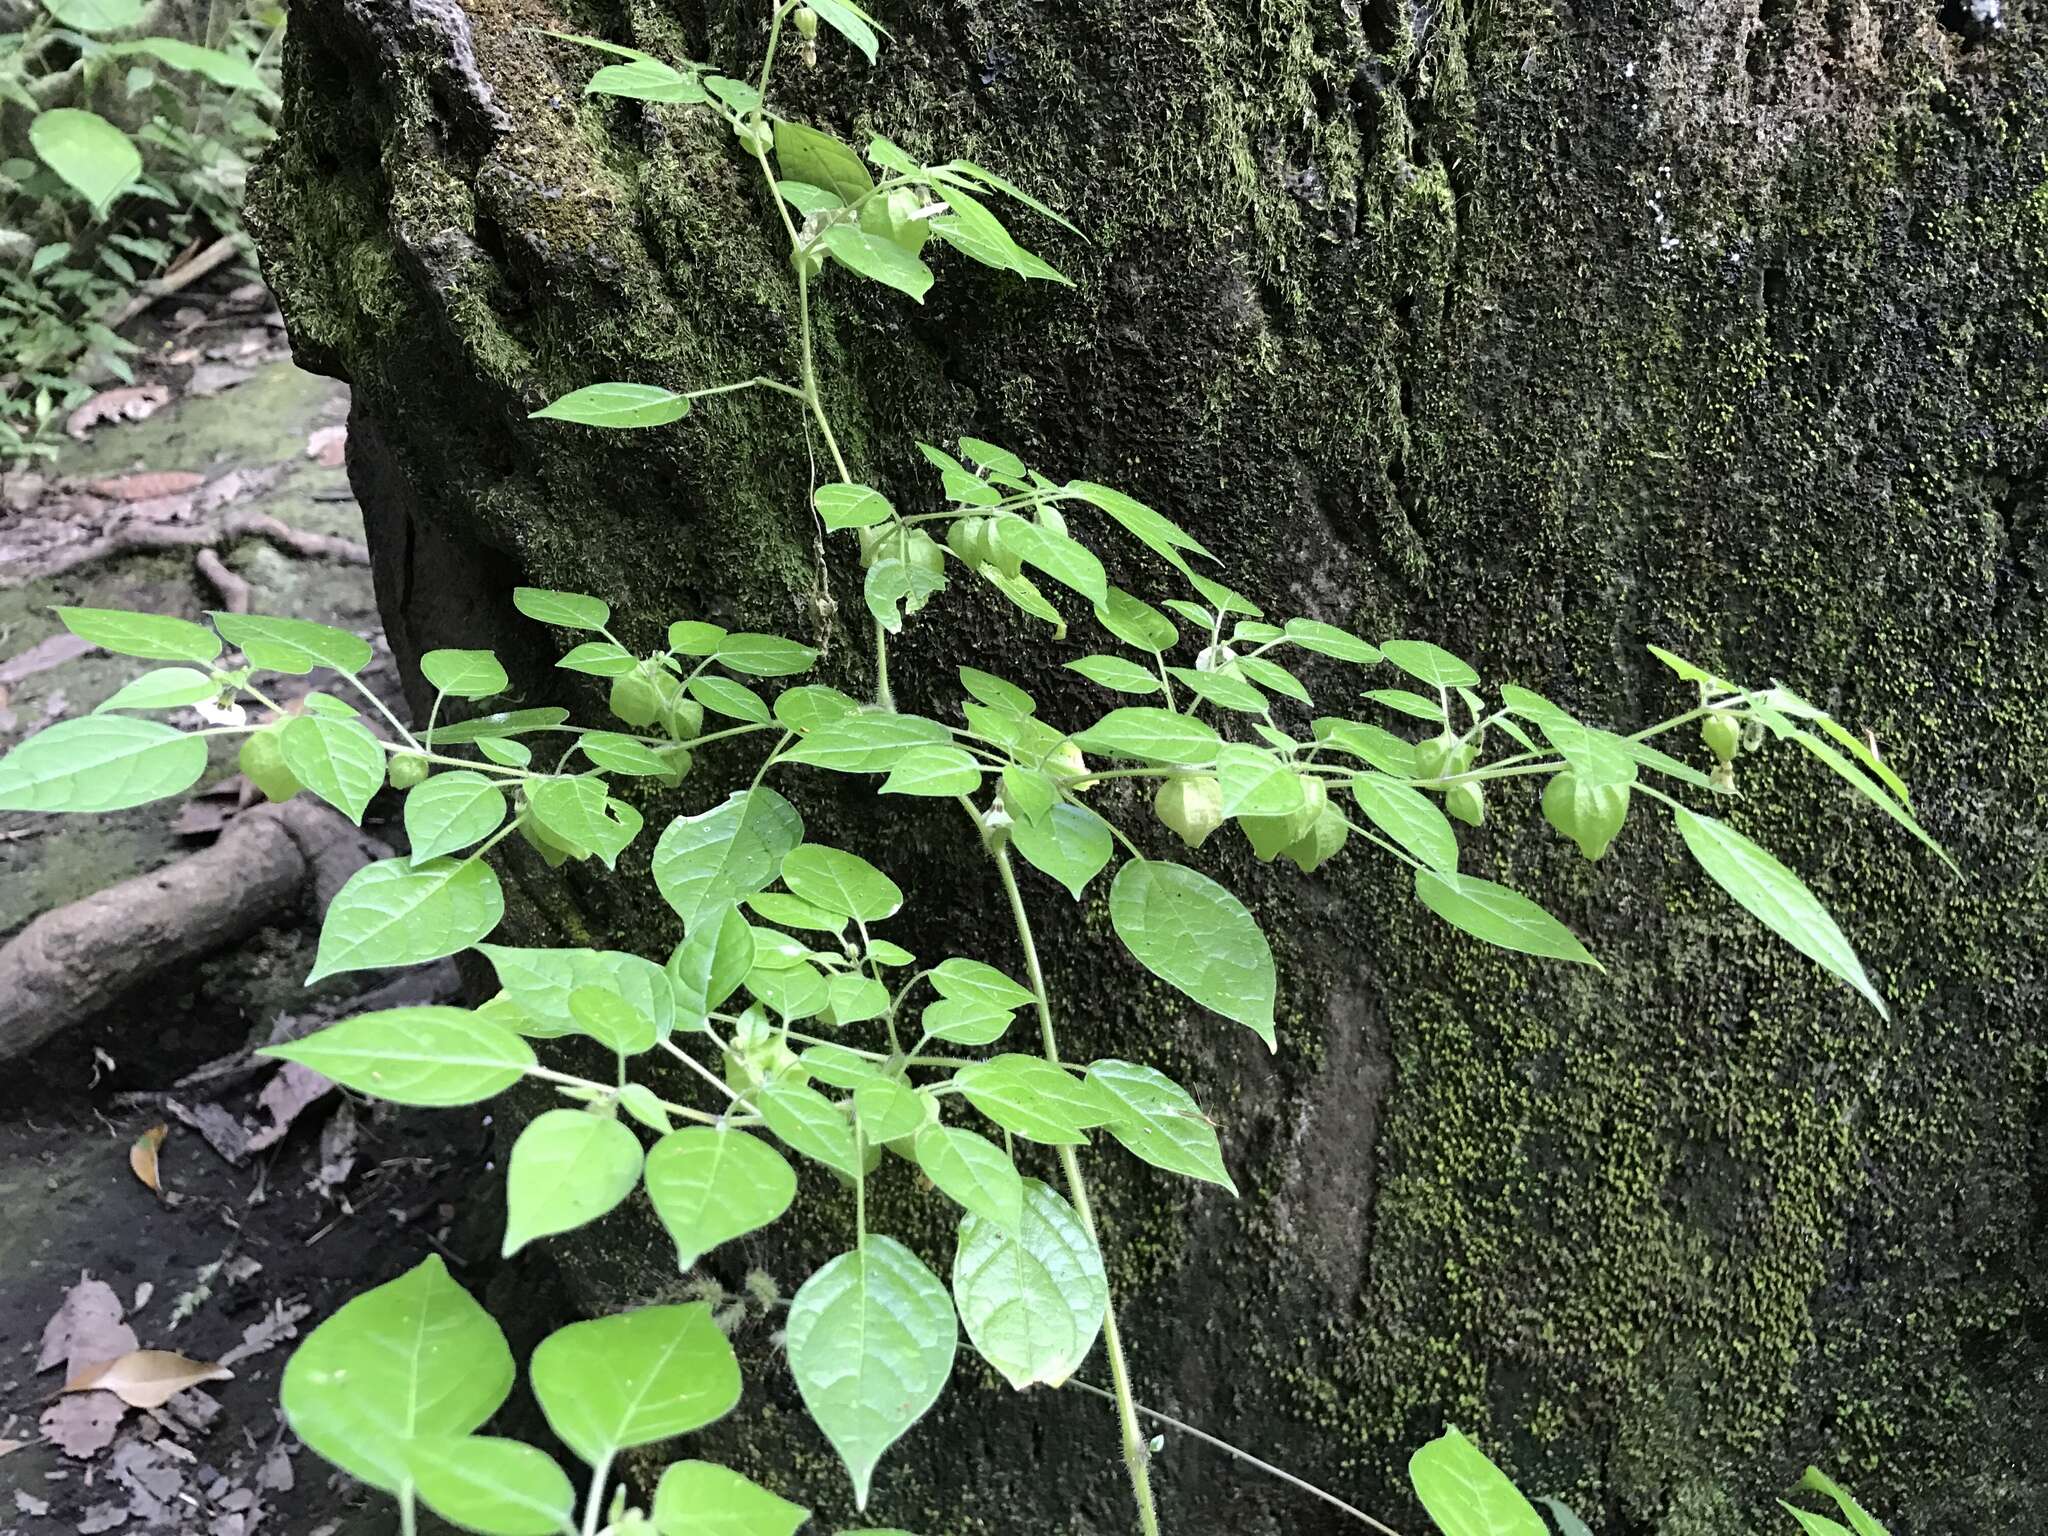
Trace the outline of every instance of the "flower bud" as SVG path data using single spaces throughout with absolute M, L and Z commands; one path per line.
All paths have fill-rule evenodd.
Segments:
M 425 757 L 419 754 L 410 752 L 402 752 L 391 755 L 387 767 L 387 781 L 393 789 L 406 790 L 424 781 L 429 775 L 430 767 Z
M 818 33 L 819 19 L 816 13 L 807 5 L 799 5 L 791 15 L 797 32 L 805 40 L 815 39 Z
M 1701 724 L 1702 739 L 1721 764 L 1732 763 L 1742 744 L 1742 725 L 1731 715 L 1720 711 L 1708 716 Z
M 1542 798 L 1543 814 L 1556 830 L 1575 841 L 1584 857 L 1593 862 L 1601 858 L 1624 823 L 1629 805 L 1626 785 L 1587 786 L 1569 769 L 1554 776 L 1546 786 Z
M 1154 796 L 1154 809 L 1160 820 L 1190 848 L 1197 848 L 1224 823 L 1219 779 L 1209 774 L 1187 774 L 1173 776 L 1162 783 Z
M 1485 815 L 1485 805 L 1483 792 L 1477 783 L 1468 781 L 1451 785 L 1444 793 L 1444 808 L 1447 814 L 1473 827 L 1482 826 Z
M 239 751 L 238 765 L 242 774 L 272 803 L 289 801 L 303 786 L 286 764 L 282 752 L 279 722 L 257 731 L 246 737 Z

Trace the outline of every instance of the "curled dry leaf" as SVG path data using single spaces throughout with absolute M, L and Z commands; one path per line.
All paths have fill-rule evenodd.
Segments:
M 117 1357 L 140 1347 L 137 1337 L 123 1319 L 123 1308 L 117 1293 L 106 1282 L 83 1274 L 45 1325 L 35 1369 L 42 1372 L 63 1365 L 73 1375 L 88 1364 Z
M 121 387 L 100 392 L 76 408 L 67 419 L 66 432 L 74 439 L 83 441 L 95 427 L 107 422 L 123 420 L 140 421 L 152 414 L 170 399 L 168 386 L 153 384 Z
M 324 467 L 339 467 L 344 463 L 346 425 L 328 425 L 316 429 L 308 436 L 305 452 L 307 457 L 315 460 Z
M 163 1194 L 159 1165 L 159 1150 L 168 1133 L 168 1125 L 158 1124 L 143 1132 L 131 1146 L 129 1161 L 134 1174 L 144 1185 L 161 1198 Z
M 176 1393 L 209 1381 L 233 1379 L 233 1372 L 216 1363 L 195 1361 L 175 1352 L 143 1349 L 88 1368 L 72 1377 L 61 1390 L 65 1393 L 108 1391 L 130 1406 L 145 1409 L 161 1408 Z
M 125 502 L 134 502 L 181 494 L 194 490 L 204 483 L 205 475 L 192 471 L 160 470 L 137 472 L 91 481 L 88 488 L 96 494 Z

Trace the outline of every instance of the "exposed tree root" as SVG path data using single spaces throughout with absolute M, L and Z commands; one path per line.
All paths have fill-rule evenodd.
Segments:
M 215 844 L 155 872 L 135 877 L 39 917 L 0 950 L 0 1061 L 24 1055 L 67 1028 L 85 1022 L 164 971 L 189 963 L 242 938 L 310 896 L 320 912 L 354 871 L 390 851 L 310 796 L 280 806 L 261 806 L 232 820 Z
M 96 540 L 73 547 L 10 578 L 5 584 L 14 585 L 66 574 L 81 567 L 125 553 L 188 548 L 212 554 L 219 565 L 219 551 L 244 538 L 261 537 L 290 555 L 367 565 L 370 557 L 366 546 L 344 538 L 297 530 L 266 514 L 247 510 L 231 512 L 217 521 L 177 526 L 136 521 L 118 526 Z M 200 572 L 227 597 L 229 591 L 207 570 L 202 558 Z

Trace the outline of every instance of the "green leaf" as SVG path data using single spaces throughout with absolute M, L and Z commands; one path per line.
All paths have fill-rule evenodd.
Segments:
M 1215 1130 L 1188 1092 L 1151 1067 L 1112 1059 L 1093 1062 L 1087 1076 L 1115 1110 L 1106 1128 L 1128 1150 L 1145 1162 L 1170 1172 L 1220 1185 L 1235 1194 L 1237 1190 L 1225 1167 Z
M 608 988 L 600 986 L 580 986 L 570 992 L 568 1002 L 570 1016 L 578 1032 L 604 1045 L 620 1056 L 638 1055 L 652 1048 L 662 1036 L 650 1015 Z
M 784 856 L 780 870 L 784 885 L 794 894 L 823 909 L 868 923 L 883 920 L 900 910 L 904 896 L 900 888 L 871 863 L 855 855 L 819 844 L 799 845 Z
M 140 25 L 146 13 L 145 0 L 44 0 L 44 7 L 59 24 L 80 32 L 90 33 L 119 31 Z
M 1118 871 L 1109 896 L 1112 925 L 1131 953 L 1149 970 L 1202 1005 L 1255 1031 L 1271 1050 L 1277 1048 L 1274 1026 L 1276 975 L 1271 949 L 1251 914 L 1233 894 L 1209 878 L 1178 864 L 1133 858 Z
M 779 171 L 789 179 L 827 189 L 848 205 L 874 189 L 874 182 L 865 165 L 851 148 L 833 137 L 796 122 L 777 120 L 773 125 L 775 155 Z
M 647 1307 L 568 1325 L 551 1334 L 534 1351 L 530 1366 L 531 1385 L 552 1430 L 579 1458 L 594 1466 L 622 1450 L 653 1443 L 703 1427 L 726 1415 L 738 1402 L 742 1382 L 734 1352 L 704 1303 Z
M 1215 556 L 1198 541 L 1161 514 L 1126 494 L 1092 482 L 1070 481 L 1064 488 L 1066 495 L 1085 501 L 1106 513 L 1134 537 L 1178 568 L 1184 565 L 1180 552 L 1184 550 L 1214 560 Z
M 873 617 L 891 634 L 900 633 L 905 615 L 918 613 L 932 595 L 946 588 L 947 580 L 943 568 L 932 570 L 893 556 L 877 560 L 869 569 L 863 583 L 863 600 Z
M 577 740 L 578 750 L 594 765 L 611 772 L 634 777 L 671 777 L 675 771 L 674 762 L 633 737 L 612 732 L 586 731 Z
M 646 1154 L 645 1185 L 655 1212 L 677 1247 L 679 1270 L 689 1271 L 703 1254 L 723 1243 L 771 1224 L 788 1209 L 797 1189 L 796 1175 L 785 1158 L 772 1146 L 740 1129 L 692 1126 L 667 1133 Z
M 1453 829 L 1439 806 L 1422 792 L 1383 775 L 1367 773 L 1352 781 L 1350 789 L 1363 814 L 1375 827 L 1430 868 L 1445 873 L 1456 873 L 1459 847 Z
M 488 836 L 502 824 L 508 807 L 501 787 L 483 775 L 466 769 L 437 773 L 408 791 L 404 804 L 404 824 L 411 847 L 410 860 L 416 866 L 438 856 L 464 849 Z
M 1108 655 L 1095 655 L 1064 663 L 1067 667 L 1099 685 L 1124 694 L 1141 695 L 1157 693 L 1162 686 L 1158 677 L 1147 669 L 1125 658 Z
M 136 806 L 183 791 L 207 771 L 207 739 L 175 730 L 163 722 L 110 714 L 63 721 L 28 738 L 0 759 L 0 810 L 55 812 L 105 812 Z
M 1842 1512 L 1857 1536 L 1888 1536 L 1886 1528 L 1867 1512 L 1846 1490 L 1816 1467 L 1809 1465 L 1801 1479 L 1799 1486 L 1822 1494 L 1832 1500 Z
M 1846 1527 L 1828 1517 L 1807 1511 L 1780 1500 L 1778 1504 L 1792 1516 L 1806 1536 L 1852 1536 Z
M 408 1447 L 421 1437 L 466 1435 L 490 1417 L 508 1396 L 515 1377 L 513 1358 L 498 1325 L 447 1273 L 440 1256 L 432 1255 L 400 1277 L 352 1299 L 308 1334 L 284 1367 L 280 1402 L 293 1431 L 311 1450 L 361 1482 L 394 1494 L 411 1484 Z
M 152 670 L 131 680 L 112 696 L 95 707 L 93 713 L 100 714 L 118 710 L 154 710 L 186 707 L 212 698 L 221 691 L 210 677 L 191 668 L 173 667 Z
M 1314 722 L 1313 729 L 1317 742 L 1367 762 L 1384 773 L 1403 779 L 1415 776 L 1414 745 L 1379 726 L 1332 717 L 1322 717 Z
M 880 492 L 863 485 L 839 483 L 820 486 L 813 493 L 813 504 L 829 532 L 873 526 L 896 515 L 893 506 Z
M 556 662 L 558 668 L 595 676 L 618 677 L 636 671 L 640 664 L 639 659 L 622 647 L 608 641 L 591 641 L 578 645 Z
M 1034 994 L 994 967 L 976 960 L 955 957 L 944 960 L 932 970 L 929 980 L 943 998 L 980 1003 L 991 1008 L 1009 1012 L 1032 1002 Z
M 301 784 L 359 825 L 371 800 L 386 781 L 385 751 L 374 736 L 357 721 L 309 714 L 286 719 L 279 738 L 285 765 Z
M 1308 792 L 1301 777 L 1290 764 L 1268 750 L 1244 743 L 1224 743 L 1216 758 L 1216 773 L 1222 797 L 1221 809 L 1224 816 L 1288 817 L 1308 808 Z
M 976 759 L 963 748 L 951 745 L 933 745 L 914 748 L 902 755 L 891 769 L 878 792 L 930 797 L 953 797 L 975 794 L 981 787 L 982 771 Z
M 794 1081 L 775 1081 L 751 1095 L 769 1129 L 791 1149 L 855 1180 L 862 1173 L 851 1124 L 841 1107 L 814 1090 Z
M 640 1124 L 661 1135 L 666 1135 L 674 1129 L 672 1118 L 663 1101 L 643 1084 L 629 1082 L 617 1090 L 618 1107 Z
M 821 1014 L 830 1002 L 829 987 L 821 973 L 799 956 L 791 963 L 763 963 L 757 956 L 757 964 L 748 976 L 746 985 L 755 998 L 788 1024 Z M 757 931 L 757 944 L 767 931 Z
M 358 635 L 327 625 L 296 619 L 215 611 L 208 616 L 229 644 L 241 650 L 251 667 L 291 675 L 305 675 L 320 666 L 354 676 L 371 663 L 372 647 Z
M 1178 630 L 1164 613 L 1121 589 L 1111 587 L 1107 603 L 1097 605 L 1094 610 L 1096 619 L 1109 633 L 1135 648 L 1157 654 L 1171 648 L 1178 639 Z
M 141 55 L 153 58 L 170 68 L 197 74 L 232 91 L 265 93 L 268 87 L 257 69 L 245 58 L 171 37 L 146 37 L 110 46 L 106 53 L 116 57 Z M 107 0 L 89 0 L 94 4 L 105 5 Z M 68 0 L 68 4 L 77 4 L 79 0 Z
M 1012 1012 L 977 1000 L 941 998 L 924 1009 L 920 1022 L 924 1032 L 935 1038 L 962 1045 L 979 1046 L 992 1043 L 1006 1033 L 1014 1020 Z
M 674 994 L 681 1027 L 703 1030 L 710 1014 L 737 991 L 754 963 L 755 948 L 753 931 L 737 909 L 730 906 L 701 914 L 670 957 L 666 969 Z
M 772 718 L 769 706 L 755 691 L 731 679 L 713 674 L 705 674 L 692 679 L 688 686 L 689 694 L 713 713 L 750 723 L 767 724 Z
M 1131 706 L 1115 709 L 1072 739 L 1087 752 L 1177 766 L 1204 767 L 1214 763 L 1222 741 L 1214 729 L 1202 722 L 1161 707 Z
M 1415 875 L 1415 894 L 1424 906 L 1454 926 L 1486 942 L 1519 952 L 1603 968 L 1584 948 L 1570 930 L 1528 898 L 1508 888 L 1477 877 L 1418 868 Z
M 965 159 L 954 159 L 946 163 L 945 170 L 967 175 L 987 187 L 1012 198 L 1077 235 L 1081 233 L 1079 229 L 1044 203 L 1001 176 Z
M 816 663 L 819 654 L 814 648 L 774 635 L 741 632 L 728 634 L 719 641 L 713 656 L 720 664 L 733 671 L 756 677 L 779 677 L 798 674 L 810 670 Z
M 52 610 L 71 633 L 101 649 L 117 654 L 144 659 L 212 663 L 223 649 L 219 636 L 200 625 L 181 618 L 116 610 L 59 607 Z
M 601 94 L 660 103 L 690 105 L 704 102 L 707 98 L 694 73 L 683 73 L 658 60 L 644 58 L 600 68 L 586 84 L 585 94 Z
M 956 1072 L 955 1083 L 973 1106 L 1001 1128 L 1027 1139 L 1050 1145 L 1085 1144 L 1087 1130 L 1111 1120 L 1114 1109 L 1094 1085 L 1039 1057 L 1007 1053 L 984 1062 L 973 1063 Z
M 1024 1184 L 1009 1155 L 988 1139 L 963 1129 L 932 1125 L 920 1132 L 914 1143 L 915 1160 L 934 1185 L 969 1213 L 984 1219 L 1002 1232 L 1016 1233 L 1021 1227 L 1024 1209 Z
M 763 104 L 760 93 L 754 86 L 726 77 L 714 74 L 704 76 L 702 82 L 706 90 L 736 114 L 748 115 Z
M 746 899 L 748 909 L 765 921 L 789 928 L 843 935 L 848 923 L 846 916 L 827 911 L 797 897 L 781 892 L 772 891 L 751 896 Z
M 667 1466 L 657 1486 L 651 1516 L 659 1536 L 790 1536 L 810 1518 L 810 1511 L 776 1495 L 738 1473 L 712 1463 L 687 1459 Z
M 1304 705 L 1312 704 L 1313 700 L 1307 689 L 1294 674 L 1279 664 L 1264 657 L 1247 655 L 1239 658 L 1232 664 L 1234 670 L 1241 673 L 1251 682 L 1271 692 L 1280 694 Z
M 1441 702 L 1404 689 L 1376 689 L 1367 691 L 1364 697 L 1403 714 L 1432 723 L 1442 723 L 1445 718 Z
M 873 1471 L 882 1456 L 935 1402 L 951 1372 L 959 1330 L 945 1287 L 905 1246 L 886 1236 L 870 1235 L 861 1249 L 836 1257 L 810 1277 L 792 1300 L 786 1330 L 788 1361 L 806 1406 L 849 1471 L 859 1508 L 866 1509 Z
M 623 382 L 609 382 L 585 386 L 558 398 L 530 414 L 531 419 L 557 420 L 607 429 L 641 429 L 667 425 L 688 416 L 693 406 L 689 397 L 657 386 Z M 568 625 L 572 627 L 594 628 L 598 625 Z
M 960 1224 L 953 1273 L 953 1290 L 959 1316 L 975 1349 L 1019 1391 L 1041 1383 L 1058 1387 L 1073 1374 L 1094 1344 L 1108 1304 L 1107 1280 L 1099 1252 L 1069 1204 L 1039 1180 L 1025 1181 L 1022 1220 L 1013 1230 L 971 1213 Z
M 1447 1428 L 1442 1436 L 1418 1449 L 1410 1459 L 1409 1478 L 1421 1503 L 1444 1536 L 1548 1536 L 1537 1511 L 1494 1464 L 1455 1428 Z
M 505 995 L 525 1020 L 519 1032 L 533 1038 L 555 1038 L 582 1031 L 570 1004 L 578 990 L 600 989 L 617 997 L 649 1022 L 656 1038 L 665 1038 L 675 1025 L 676 1001 L 668 973 L 648 959 L 628 953 L 577 948 L 518 948 L 486 944 L 477 946 L 492 964 Z M 600 1034 L 601 1043 L 614 1043 Z
M 859 49 L 871 65 L 876 61 L 878 45 L 877 32 L 887 33 L 875 19 L 849 0 L 824 0 L 823 4 L 812 3 L 811 8 L 819 18 Z
M 1098 814 L 1068 800 L 1055 803 L 1048 814 L 1036 821 L 1017 820 L 1011 829 L 1011 842 L 1016 852 L 1035 868 L 1064 885 L 1077 902 L 1082 898 L 1088 885 L 1108 862 L 1114 851 L 1113 832 Z
M 904 293 L 920 304 L 934 280 L 930 267 L 892 241 L 875 237 L 854 226 L 839 224 L 825 229 L 818 242 L 837 260 L 855 272 Z
M 1556 1497 L 1543 1497 L 1538 1501 L 1548 1508 L 1560 1536 L 1593 1536 L 1592 1532 L 1570 1507 Z
M 831 978 L 829 986 L 829 1011 L 831 1023 L 841 1026 L 880 1017 L 889 1010 L 890 996 L 887 987 L 872 977 L 848 973 Z
M 1095 604 L 1107 601 L 1108 585 L 1101 561 L 1090 551 L 1070 537 L 1020 517 L 1004 518 L 1000 526 L 1005 547 L 1015 550 L 1026 563 Z
M 474 699 L 489 697 L 503 692 L 510 684 L 503 666 L 493 652 L 486 650 L 438 649 L 425 653 L 420 659 L 421 672 L 438 690 L 452 697 Z
M 1002 769 L 1001 780 L 1002 805 L 1016 821 L 1035 822 L 1042 820 L 1058 800 L 1060 793 L 1051 778 L 1039 770 L 1012 764 Z
M 793 180 L 777 179 L 776 190 L 783 200 L 796 208 L 797 212 L 804 217 L 834 211 L 845 206 L 840 199 L 829 190 Z
M 1889 1017 L 1888 1008 L 1868 977 L 1856 953 L 1829 913 L 1800 879 L 1759 845 L 1724 822 L 1676 807 L 1674 815 L 1680 834 L 1699 865 L 1734 899 L 1773 932 L 1861 994 L 1882 1017 Z
M 420 964 L 457 953 L 491 933 L 504 914 L 503 894 L 497 875 L 481 860 L 434 859 L 415 867 L 401 858 L 367 864 L 346 882 L 328 908 L 308 985 L 340 972 Z
M 599 856 L 609 869 L 640 826 L 637 814 L 623 815 L 630 809 L 611 801 L 602 779 L 580 776 L 529 781 L 527 791 L 528 809 L 538 823 L 576 857 Z
M 423 1501 L 446 1520 L 486 1536 L 553 1536 L 574 1525 L 575 1489 L 559 1465 L 544 1452 L 515 1440 L 482 1436 L 425 1436 L 406 1443 L 403 1458 Z
M 96 215 L 103 215 L 118 196 L 136 182 L 142 173 L 142 159 L 128 135 L 106 119 L 87 110 L 65 107 L 42 112 L 29 123 L 28 138 L 38 156 L 64 182 L 84 197 Z
M 952 743 L 952 735 L 942 724 L 924 717 L 880 711 L 865 710 L 820 723 L 784 754 L 786 760 L 841 772 L 887 772 L 913 748 Z
M 915 1135 L 932 1119 L 927 1107 L 933 1102 L 896 1079 L 877 1076 L 856 1087 L 853 1094 L 854 1115 L 864 1137 L 869 1143 L 878 1145 Z
M 674 819 L 660 837 L 653 854 L 652 874 L 661 895 L 690 928 L 704 916 L 768 887 L 780 872 L 784 856 L 802 842 L 803 822 L 795 808 L 773 790 L 756 788 L 733 794 L 708 812 Z
M 609 605 L 599 599 L 580 594 L 516 586 L 513 592 L 514 606 L 524 615 L 539 622 L 570 630 L 598 631 L 604 628 L 610 617 Z
M 506 1184 L 507 1223 L 500 1256 L 508 1258 L 536 1238 L 572 1230 L 605 1215 L 623 1202 L 641 1180 L 642 1156 L 639 1140 L 628 1127 L 607 1115 L 565 1108 L 545 1111 L 530 1121 L 515 1141 L 507 1163 Z
M 1288 639 L 1306 649 L 1347 662 L 1363 665 L 1373 664 L 1382 659 L 1381 651 L 1341 628 L 1311 619 L 1295 618 L 1286 623 L 1283 632 Z
M 515 1033 L 470 1011 L 436 1005 L 398 1008 L 357 1015 L 293 1041 L 263 1049 L 259 1054 L 303 1064 L 351 1089 L 385 1101 L 419 1107 L 449 1107 L 478 1102 L 506 1089 L 536 1063 L 531 1047 Z
M 566 722 L 568 710 L 549 707 L 497 712 L 471 720 L 440 725 L 421 739 L 434 746 L 473 743 L 485 739 L 506 738 L 547 729 Z
M 1381 643 L 1380 649 L 1384 659 L 1425 684 L 1441 688 L 1473 687 L 1479 683 L 1478 675 L 1470 666 L 1455 656 L 1430 642 L 1409 640 L 1390 640 Z
M 1261 714 L 1268 708 L 1268 702 L 1259 690 L 1232 671 L 1204 671 L 1199 669 L 1175 666 L 1167 668 L 1169 675 L 1180 682 L 1196 696 L 1218 707 L 1244 713 Z
M 852 1049 L 830 1044 L 822 1044 L 805 1049 L 800 1058 L 805 1070 L 814 1080 L 850 1091 L 880 1075 L 881 1063 Z

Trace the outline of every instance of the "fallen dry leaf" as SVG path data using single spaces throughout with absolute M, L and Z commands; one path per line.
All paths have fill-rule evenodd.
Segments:
M 343 464 L 347 430 L 345 425 L 331 425 L 316 429 L 308 436 L 305 453 L 308 458 L 315 460 L 324 467 L 339 467 Z
M 112 1443 L 126 1407 L 113 1393 L 95 1391 L 63 1397 L 45 1409 L 37 1421 L 42 1437 L 68 1455 L 81 1460 L 93 1457 Z
M 282 1139 L 300 1114 L 334 1089 L 334 1082 L 310 1068 L 288 1061 L 265 1086 L 258 1098 L 257 1108 L 269 1114 L 270 1124 L 258 1127 L 250 1123 L 247 1149 L 252 1152 L 264 1150 Z
M 65 1393 L 109 1391 L 131 1407 L 150 1409 L 162 1407 L 174 1394 L 205 1382 L 233 1379 L 233 1372 L 216 1363 L 194 1361 L 174 1351 L 135 1350 L 113 1360 L 90 1367 L 67 1381 L 61 1391 Z
M 153 383 L 148 385 L 125 386 L 100 392 L 76 408 L 66 420 L 66 433 L 76 440 L 83 441 L 93 428 L 107 422 L 120 420 L 141 421 L 169 401 L 170 391 L 166 385 Z
M 24 1447 L 30 1442 L 8 1439 L 0 1439 L 0 1457 L 4 1457 Z
M 159 1150 L 168 1133 L 168 1125 L 158 1124 L 143 1132 L 131 1146 L 129 1161 L 134 1174 L 144 1185 L 161 1198 L 163 1194 L 159 1165 Z
M 46 1500 L 37 1498 L 26 1491 L 17 1489 L 15 1493 L 15 1504 L 18 1512 L 31 1517 L 39 1518 L 48 1514 L 51 1504 Z
M 273 1310 L 247 1328 L 241 1341 L 221 1356 L 220 1365 L 230 1366 L 242 1360 L 267 1351 L 297 1336 L 296 1324 L 312 1312 L 310 1304 L 300 1301 L 285 1302 L 281 1300 L 273 1303 Z
M 85 1274 L 66 1294 L 62 1304 L 45 1325 L 35 1370 L 44 1371 L 63 1364 L 70 1376 L 88 1364 L 117 1357 L 139 1347 L 139 1340 L 123 1320 L 123 1308 L 117 1293 L 105 1282 Z
M 175 470 L 137 471 L 136 472 L 89 482 L 87 488 L 96 494 L 124 502 L 145 501 L 161 497 L 178 495 L 195 489 L 204 483 L 206 477 L 198 472 Z

